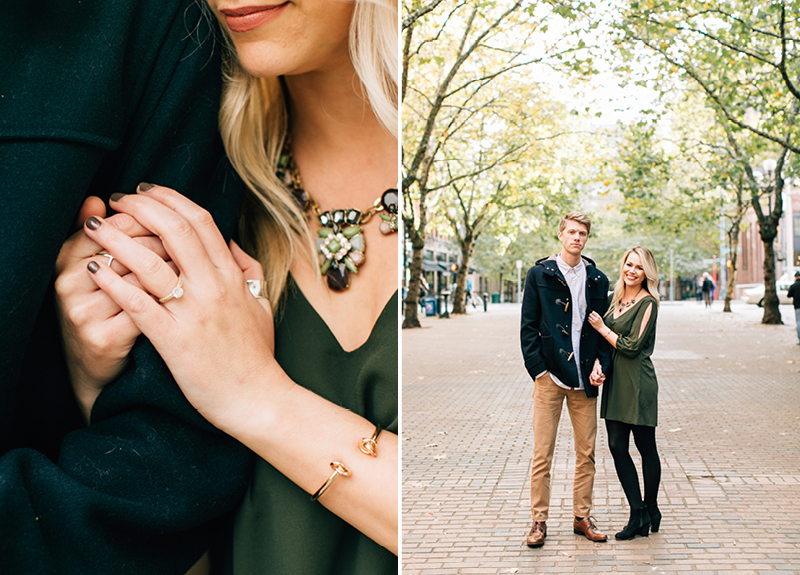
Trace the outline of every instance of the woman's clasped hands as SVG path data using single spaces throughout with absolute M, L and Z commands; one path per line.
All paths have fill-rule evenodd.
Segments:
M 130 351 L 141 332 L 128 315 L 104 292 L 92 281 L 86 269 L 88 261 L 112 268 L 123 280 L 139 286 L 137 277 L 81 230 L 75 233 L 64 243 L 56 261 L 55 302 L 63 338 L 63 345 L 70 377 L 77 398 L 87 421 L 95 399 L 106 384 L 121 374 L 127 364 Z M 107 224 L 115 227 L 165 260 L 167 264 L 173 266 L 159 239 L 127 214 L 115 214 L 106 220 Z M 92 216 L 106 217 L 106 206 L 100 198 L 92 196 L 86 199 L 78 215 L 76 227 L 83 228 L 83 222 Z
M 113 194 L 110 204 L 115 211 L 129 216 L 160 239 L 164 251 L 151 249 L 153 245 L 140 242 L 98 215 L 89 216 L 84 225 L 86 236 L 133 274 L 137 281 L 128 281 L 112 266 L 102 265 L 93 258 L 86 268 L 96 284 L 129 318 L 133 325 L 150 340 L 169 368 L 187 398 L 204 417 L 223 430 L 237 424 L 254 394 L 261 393 L 270 380 L 264 376 L 274 367 L 274 330 L 270 303 L 264 298 L 255 299 L 249 290 L 245 280 L 264 280 L 260 264 L 246 254 L 234 243 L 226 243 L 208 212 L 173 190 L 148 184 L 140 184 L 136 194 Z

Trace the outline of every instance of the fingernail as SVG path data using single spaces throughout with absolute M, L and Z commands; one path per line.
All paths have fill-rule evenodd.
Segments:
M 97 230 L 101 225 L 101 221 L 97 218 L 94 216 L 90 216 L 86 221 L 86 227 L 87 227 L 92 230 Z
M 99 265 L 94 261 L 90 261 L 87 266 L 87 268 L 91 273 L 95 273 L 99 270 Z
M 155 185 L 150 183 L 143 182 L 138 185 L 137 190 L 139 192 L 145 192 L 155 187 Z
M 123 198 L 126 194 L 120 193 L 113 193 L 112 195 L 111 193 L 110 199 L 113 201 L 118 201 Z

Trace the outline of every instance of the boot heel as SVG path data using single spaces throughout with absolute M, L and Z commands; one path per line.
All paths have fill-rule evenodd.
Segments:
M 640 529 L 638 533 L 640 536 L 645 537 L 649 537 L 650 524 L 644 524 Z
M 650 516 L 651 520 L 651 531 L 656 534 L 659 531 L 662 515 L 656 505 L 648 505 L 648 512 Z
M 660 516 L 656 519 L 652 520 L 651 526 L 651 530 L 654 534 L 659 532 L 660 524 Z

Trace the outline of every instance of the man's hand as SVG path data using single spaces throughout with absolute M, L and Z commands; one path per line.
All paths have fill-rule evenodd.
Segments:
M 601 369 L 600 363 L 596 358 L 594 366 L 589 378 L 590 384 L 596 387 L 601 386 L 604 382 L 606 378 Z

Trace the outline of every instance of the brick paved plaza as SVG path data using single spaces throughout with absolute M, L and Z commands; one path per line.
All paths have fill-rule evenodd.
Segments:
M 800 573 L 800 346 L 796 344 L 793 309 L 782 305 L 784 326 L 761 326 L 761 308 L 736 302 L 733 314 L 723 314 L 720 302 L 707 311 L 695 302 L 662 303 L 654 362 L 660 381 L 658 443 L 663 469 L 659 504 L 664 515 L 659 533 L 625 542 L 614 541 L 613 534 L 626 524 L 628 513 L 607 446 L 604 424 L 599 425 L 593 516 L 610 541 L 595 544 L 571 532 L 573 457 L 569 414 L 563 412 L 553 468 L 553 486 L 547 541 L 542 549 L 530 549 L 522 542 L 531 525 L 528 474 L 532 451 L 532 382 L 524 369 L 519 346 L 519 305 L 501 304 L 450 319 L 423 318 L 423 329 L 403 330 L 402 446 L 403 450 L 402 555 L 404 575 L 690 572 L 694 575 L 723 574 Z

